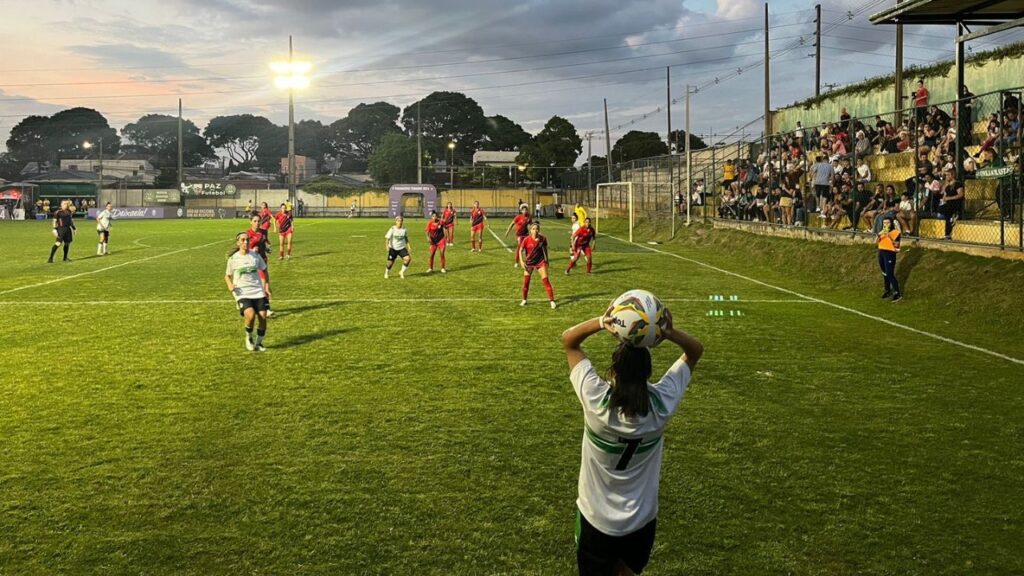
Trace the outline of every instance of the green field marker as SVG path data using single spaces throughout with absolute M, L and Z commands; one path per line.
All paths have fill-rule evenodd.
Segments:
M 744 316 L 741 310 L 730 310 L 712 309 L 714 310 L 709 310 L 706 314 L 707 317 L 724 317 L 727 315 L 730 317 L 737 317 Z

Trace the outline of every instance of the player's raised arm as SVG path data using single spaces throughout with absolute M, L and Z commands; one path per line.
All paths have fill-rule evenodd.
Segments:
M 583 342 L 589 337 L 605 329 L 609 320 L 608 316 L 603 316 L 584 321 L 564 331 L 560 338 L 563 348 L 566 353 L 570 371 L 580 362 L 588 358 L 581 347 Z
M 703 344 L 698 340 L 684 331 L 674 327 L 671 322 L 671 317 L 669 317 L 669 325 L 664 333 L 664 339 L 672 342 L 680 347 L 683 352 L 682 358 L 692 371 L 700 359 L 704 351 Z M 670 314 L 666 309 L 665 313 Z

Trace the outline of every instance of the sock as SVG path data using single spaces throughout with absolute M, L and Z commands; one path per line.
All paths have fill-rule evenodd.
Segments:
M 408 265 L 403 264 L 401 268 L 401 273 L 403 273 L 408 269 Z
M 252 337 L 253 327 L 251 326 L 247 326 L 246 325 L 245 330 L 247 334 L 248 341 L 252 341 Z
M 58 248 L 56 244 L 51 247 L 50 257 L 49 255 L 49 260 L 52 261 L 55 255 Z
M 524 275 L 524 278 L 522 290 L 522 294 L 523 300 L 527 300 L 528 296 L 530 283 L 532 277 L 528 275 Z
M 103 252 L 103 245 L 102 243 L 98 243 L 97 248 L 97 252 L 98 254 L 102 254 Z
M 66 260 L 68 257 L 69 246 L 66 242 L 63 246 L 63 258 Z
M 428 263 L 428 267 L 429 269 L 433 269 L 434 265 L 434 258 L 436 250 L 436 249 L 433 245 L 430 250 L 430 254 Z
M 108 253 L 108 243 L 104 242 L 103 245 L 103 253 L 106 254 Z
M 544 284 L 549 300 L 554 301 L 554 296 L 553 289 L 549 279 L 544 277 L 542 280 Z
M 255 343 L 258 345 L 262 344 L 266 334 L 266 329 L 257 329 L 257 337 Z
M 567 271 L 573 269 L 575 265 L 577 260 L 576 256 L 573 256 L 570 260 L 567 269 Z
M 283 245 L 282 245 L 279 251 L 279 256 L 282 257 L 285 255 L 284 249 Z
M 441 254 L 441 268 L 444 269 L 446 268 L 446 259 L 445 254 L 443 251 Z
M 590 273 L 592 269 L 592 260 L 589 258 L 587 258 L 586 265 L 586 269 L 588 273 Z
M 292 247 L 290 244 L 287 250 L 287 254 L 290 256 L 292 253 Z

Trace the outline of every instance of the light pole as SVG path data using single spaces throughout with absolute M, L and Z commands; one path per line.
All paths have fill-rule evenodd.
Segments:
M 100 199 L 100 193 L 102 188 L 103 178 L 103 137 L 97 137 L 98 147 L 98 160 L 99 162 L 97 171 L 98 177 L 98 182 L 96 190 L 97 192 L 97 203 Z M 85 149 L 89 149 L 93 147 L 93 143 L 86 141 L 81 145 Z
M 288 179 L 289 201 L 294 203 L 296 194 L 296 169 L 294 139 L 294 96 L 295 90 L 308 87 L 310 81 L 306 75 L 313 66 L 308 62 L 294 61 L 293 56 L 292 37 L 289 35 L 289 53 L 287 62 L 278 62 L 270 64 L 272 71 L 276 74 L 275 85 L 280 89 L 287 89 L 289 96 L 288 152 Z
M 448 143 L 448 147 L 451 152 L 450 177 L 450 189 L 454 189 L 454 154 L 455 152 L 456 142 L 457 141 L 453 140 Z

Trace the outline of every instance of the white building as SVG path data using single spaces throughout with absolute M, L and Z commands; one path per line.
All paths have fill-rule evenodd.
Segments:
M 499 167 L 513 167 L 517 166 L 516 159 L 521 152 L 515 151 L 476 151 L 473 156 L 473 164 Z
M 153 185 L 160 171 L 154 168 L 152 164 L 145 158 L 139 155 L 121 154 L 112 158 L 105 158 L 101 161 L 95 158 L 81 159 L 60 159 L 60 170 L 81 171 L 99 173 L 101 168 L 104 179 L 115 178 L 130 184 L 147 185 Z

